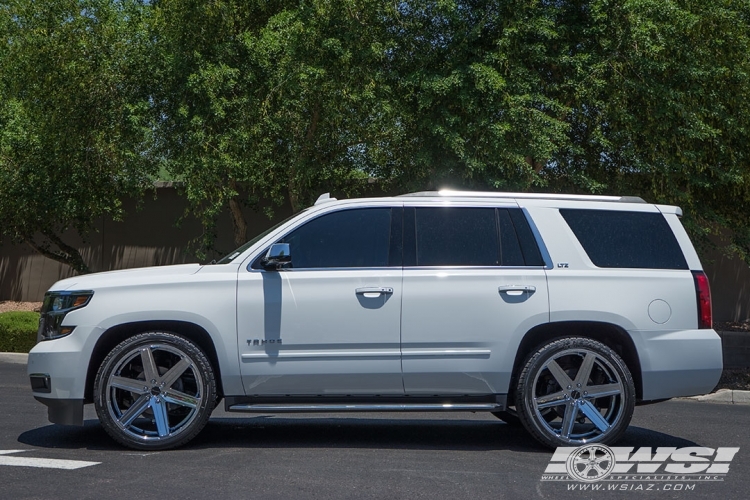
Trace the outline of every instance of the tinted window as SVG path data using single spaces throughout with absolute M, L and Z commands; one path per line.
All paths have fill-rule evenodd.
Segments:
M 652 213 L 594 210 L 561 209 L 560 212 L 593 262 L 597 267 L 622 268 L 675 269 L 689 269 L 680 247 L 667 222 L 661 213 Z
M 495 209 L 489 208 L 463 208 L 442 207 L 438 208 L 416 208 L 416 265 L 421 266 L 498 266 L 500 255 Z
M 526 266 L 543 266 L 544 262 L 537 243 L 528 222 L 521 209 L 509 209 L 508 212 L 513 222 L 523 255 Z
M 498 209 L 498 219 L 500 231 L 501 251 L 501 261 L 503 266 L 524 266 L 525 264 L 520 244 L 511 218 L 507 209 Z
M 307 223 L 285 236 L 280 242 L 289 243 L 293 268 L 337 268 L 360 267 L 384 267 L 388 265 L 390 238 L 391 208 L 373 208 L 347 210 L 326 214 Z

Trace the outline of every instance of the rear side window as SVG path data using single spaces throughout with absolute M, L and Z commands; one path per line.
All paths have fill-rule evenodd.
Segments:
M 561 214 L 587 253 L 594 265 L 604 268 L 631 268 L 688 270 L 688 266 L 679 244 L 662 214 L 637 212 L 598 210 L 560 209 Z
M 473 266 L 477 267 L 512 266 L 532 266 L 543 265 L 538 248 L 527 222 L 520 209 L 455 207 L 420 207 L 404 209 L 404 240 L 403 258 L 404 266 Z
M 418 208 L 416 212 L 416 228 L 417 266 L 500 266 L 500 252 L 495 213 L 493 208 L 459 208 L 441 207 L 439 208 Z

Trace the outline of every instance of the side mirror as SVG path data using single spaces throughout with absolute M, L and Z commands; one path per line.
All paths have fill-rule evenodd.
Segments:
M 286 243 L 277 243 L 272 245 L 271 245 L 265 257 L 260 261 L 264 268 L 272 268 L 276 269 L 281 265 L 291 262 L 290 244 Z

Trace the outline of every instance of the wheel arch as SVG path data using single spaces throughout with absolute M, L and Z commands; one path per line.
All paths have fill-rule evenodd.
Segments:
M 98 339 L 91 354 L 87 371 L 84 394 L 85 402 L 89 403 L 93 401 L 93 388 L 97 372 L 103 360 L 112 349 L 120 343 L 129 338 L 138 334 L 153 331 L 160 331 L 174 333 L 194 342 L 206 355 L 216 374 L 217 394 L 219 398 L 223 395 L 221 369 L 215 345 L 209 333 L 202 327 L 194 323 L 184 321 L 168 320 L 143 321 L 124 323 L 109 328 Z
M 641 366 L 637 350 L 631 337 L 623 328 L 611 323 L 591 321 L 565 321 L 541 324 L 528 331 L 522 339 L 516 352 L 510 384 L 509 393 L 513 393 L 517 381 L 517 377 L 526 358 L 540 346 L 554 339 L 568 337 L 584 337 L 599 341 L 614 351 L 622 358 L 632 375 L 636 392 L 636 399 L 640 400 L 643 394 Z

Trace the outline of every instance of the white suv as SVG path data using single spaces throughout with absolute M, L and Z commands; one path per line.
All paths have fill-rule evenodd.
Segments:
M 370 411 L 488 411 L 511 424 L 522 424 L 536 439 L 549 446 L 576 446 L 584 443 L 616 441 L 625 432 L 636 404 L 708 392 L 717 384 L 722 368 L 721 340 L 711 328 L 710 288 L 698 257 L 680 221 L 680 208 L 649 204 L 638 198 L 440 191 L 393 197 L 336 201 L 324 195 L 311 207 L 255 238 L 216 264 L 164 266 L 79 276 L 57 282 L 44 297 L 38 343 L 29 356 L 28 369 L 34 396 L 48 406 L 50 422 L 81 425 L 84 404 L 93 402 L 103 427 L 118 442 L 136 449 L 165 449 L 185 444 L 203 428 L 216 404 L 223 398 L 226 410 L 255 413 Z

